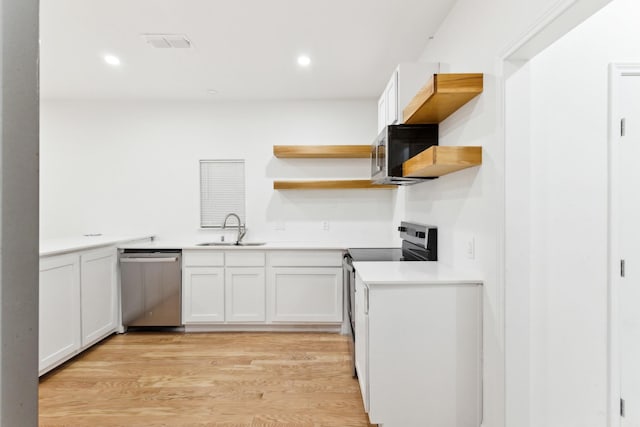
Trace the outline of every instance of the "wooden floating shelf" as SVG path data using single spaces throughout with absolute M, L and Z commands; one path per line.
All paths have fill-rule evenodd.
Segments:
M 476 146 L 433 146 L 408 160 L 403 163 L 403 177 L 438 177 L 464 169 L 480 165 L 482 164 L 482 147 Z
M 379 185 L 375 184 L 370 180 L 320 180 L 316 181 L 274 181 L 273 186 L 274 190 L 310 190 L 333 189 L 394 189 L 398 187 L 394 185 Z
M 420 89 L 416 95 L 403 110 L 404 124 L 435 124 L 439 123 L 483 91 L 483 73 L 468 73 L 466 74 L 436 74 Z
M 370 158 L 371 145 L 312 145 L 308 146 L 300 145 L 273 145 L 273 152 L 276 158 Z

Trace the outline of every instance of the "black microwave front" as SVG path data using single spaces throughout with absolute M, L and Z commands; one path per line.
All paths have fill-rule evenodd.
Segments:
M 438 124 L 422 124 L 420 125 L 387 125 L 373 142 L 371 149 L 371 177 L 373 182 L 377 184 L 385 184 L 408 185 L 423 181 L 426 178 L 404 178 L 402 169 L 403 163 L 431 146 L 438 145 Z

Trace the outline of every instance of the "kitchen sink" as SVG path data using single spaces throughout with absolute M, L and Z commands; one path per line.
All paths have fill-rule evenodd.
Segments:
M 207 242 L 203 243 L 200 243 L 195 246 L 262 246 L 266 244 L 265 242 L 241 242 L 237 243 L 233 242 Z

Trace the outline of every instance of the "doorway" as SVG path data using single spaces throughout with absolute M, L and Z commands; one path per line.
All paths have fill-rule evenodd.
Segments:
M 611 64 L 610 69 L 609 164 L 610 168 L 609 181 L 609 217 L 610 235 L 609 284 L 610 288 L 609 313 L 610 332 L 609 340 L 611 425 L 625 427 L 640 426 L 640 369 L 637 362 L 640 358 L 640 316 L 637 311 L 640 300 L 640 239 L 640 197 L 637 186 L 640 181 L 640 170 L 636 164 L 640 151 L 640 63 L 634 64 Z

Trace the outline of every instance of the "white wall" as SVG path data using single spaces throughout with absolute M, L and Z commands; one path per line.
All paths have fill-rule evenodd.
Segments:
M 389 244 L 394 233 L 391 222 L 395 197 L 394 190 L 274 191 L 272 185 L 274 179 L 341 178 L 367 178 L 370 172 L 368 159 L 311 160 L 307 159 L 276 159 L 271 152 L 274 144 L 369 144 L 375 136 L 376 100 L 355 101 L 263 102 L 188 102 L 166 101 L 151 102 L 47 101 L 42 103 L 41 174 L 41 231 L 44 238 L 85 233 L 114 233 L 150 231 L 164 238 L 184 237 L 205 240 L 212 238 L 217 232 L 199 230 L 199 159 L 246 158 L 247 239 L 274 241 L 314 241 L 356 244 Z M 330 221 L 330 231 L 322 231 L 321 221 Z M 275 230 L 283 225 L 286 230 Z
M 611 4 L 530 61 L 531 100 L 531 229 L 538 231 L 532 236 L 531 269 L 532 296 L 531 301 L 531 425 L 568 426 L 603 426 L 606 422 L 607 384 L 607 269 L 608 95 L 608 65 L 612 62 L 640 62 L 640 31 L 637 24 L 640 13 L 640 4 L 635 0 L 614 0 Z
M 505 347 L 505 269 L 504 259 L 505 217 L 504 175 L 505 171 L 504 80 L 509 71 L 503 62 L 506 55 L 549 23 L 549 18 L 568 8 L 574 12 L 570 19 L 563 21 L 565 26 L 578 22 L 603 5 L 608 0 L 487 0 L 480 4 L 473 0 L 459 0 L 420 58 L 427 62 L 440 62 L 442 72 L 485 72 L 484 92 L 440 125 L 440 145 L 481 145 L 483 149 L 483 166 L 447 176 L 409 188 L 399 194 L 399 206 L 405 206 L 395 216 L 435 224 L 439 227 L 439 253 L 442 261 L 460 268 L 478 269 L 484 277 L 484 426 L 505 426 L 505 421 Z M 472 240 L 475 246 L 475 259 L 470 259 L 467 254 L 467 246 Z M 520 423 L 511 423 L 506 425 L 522 427 Z M 564 395 L 564 401 L 572 398 Z

